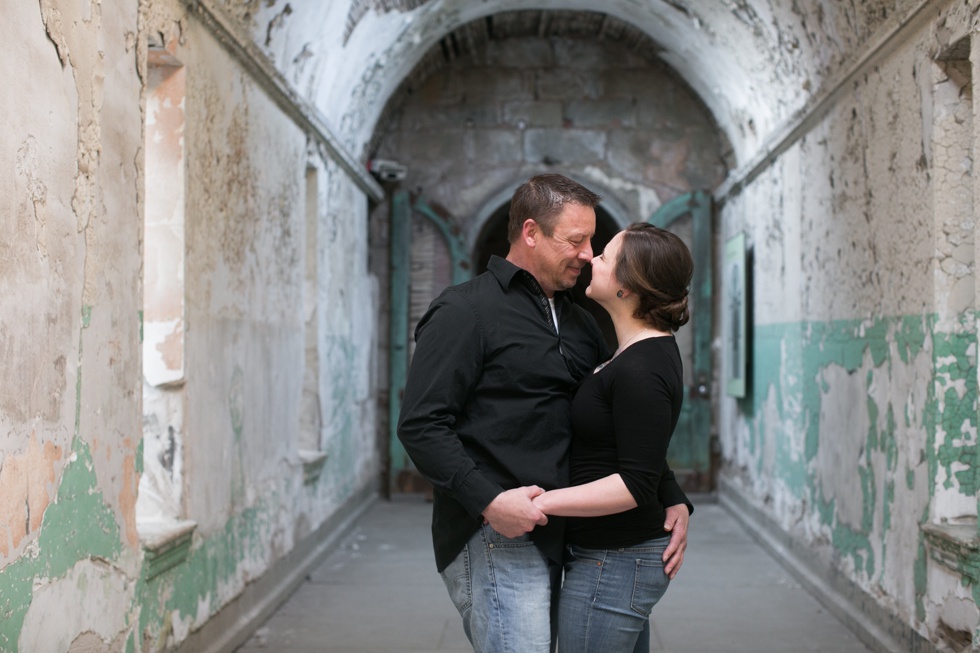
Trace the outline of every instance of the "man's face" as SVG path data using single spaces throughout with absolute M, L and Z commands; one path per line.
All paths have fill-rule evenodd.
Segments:
M 574 203 L 566 203 L 558 218 L 553 234 L 547 237 L 542 230 L 538 231 L 534 253 L 536 266 L 535 277 L 547 295 L 551 296 L 557 291 L 570 289 L 574 286 L 583 268 L 590 263 L 592 256 L 591 240 L 595 232 L 596 216 L 593 208 Z

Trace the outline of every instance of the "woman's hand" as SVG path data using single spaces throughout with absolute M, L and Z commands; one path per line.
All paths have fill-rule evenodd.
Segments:
M 690 514 L 686 504 L 680 504 L 666 508 L 664 530 L 670 532 L 670 541 L 662 556 L 665 564 L 665 572 L 672 581 L 676 576 L 683 562 L 687 545 L 687 534 Z

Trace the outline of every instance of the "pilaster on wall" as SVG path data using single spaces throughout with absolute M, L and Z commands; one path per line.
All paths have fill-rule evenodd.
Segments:
M 933 66 L 931 151 L 933 179 L 936 246 L 934 278 L 938 325 L 949 334 L 946 344 L 957 340 L 973 348 L 960 354 L 958 365 L 949 365 L 949 350 L 941 350 L 942 341 L 936 340 L 934 347 L 937 414 L 930 437 L 931 451 L 937 462 L 930 513 L 922 528 L 928 555 L 928 600 L 923 603 L 921 617 L 942 640 L 955 647 L 965 645 L 980 646 L 980 539 L 978 535 L 977 498 L 980 494 L 980 474 L 977 470 L 978 424 L 977 308 L 980 304 L 975 281 L 977 253 L 975 211 L 980 195 L 973 168 L 979 143 L 975 118 L 977 107 L 973 85 L 980 59 L 978 39 L 964 36 L 939 53 Z

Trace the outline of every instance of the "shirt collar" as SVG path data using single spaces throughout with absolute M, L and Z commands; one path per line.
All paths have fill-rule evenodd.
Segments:
M 509 288 L 515 276 L 524 270 L 504 258 L 492 254 L 488 262 L 487 268 L 496 278 L 504 290 Z
M 534 279 L 533 275 L 502 257 L 492 255 L 487 264 L 487 268 L 495 277 L 503 289 L 509 289 L 515 278 L 524 275 L 530 280 Z M 556 302 L 566 297 L 571 298 L 571 294 L 567 291 L 558 291 L 553 295 Z M 541 286 L 535 281 L 535 285 Z

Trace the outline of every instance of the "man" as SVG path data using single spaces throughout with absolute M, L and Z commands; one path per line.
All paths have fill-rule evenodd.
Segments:
M 562 175 L 548 174 L 535 176 L 516 190 L 511 202 L 508 230 L 510 249 L 506 259 L 491 257 L 486 274 L 444 291 L 431 305 L 416 328 L 416 346 L 399 419 L 398 435 L 418 469 L 434 486 L 432 533 L 437 567 L 462 618 L 466 634 L 477 653 L 498 651 L 545 652 L 552 650 L 552 611 L 557 605 L 563 547 L 563 519 L 546 517 L 530 501 L 543 491 L 568 485 L 567 453 L 571 437 L 570 398 L 580 380 L 611 355 L 593 318 L 567 295 L 591 258 L 596 206 L 602 198 Z M 690 505 L 668 469 L 659 491 L 673 535 L 665 557 L 671 577 L 682 563 Z

